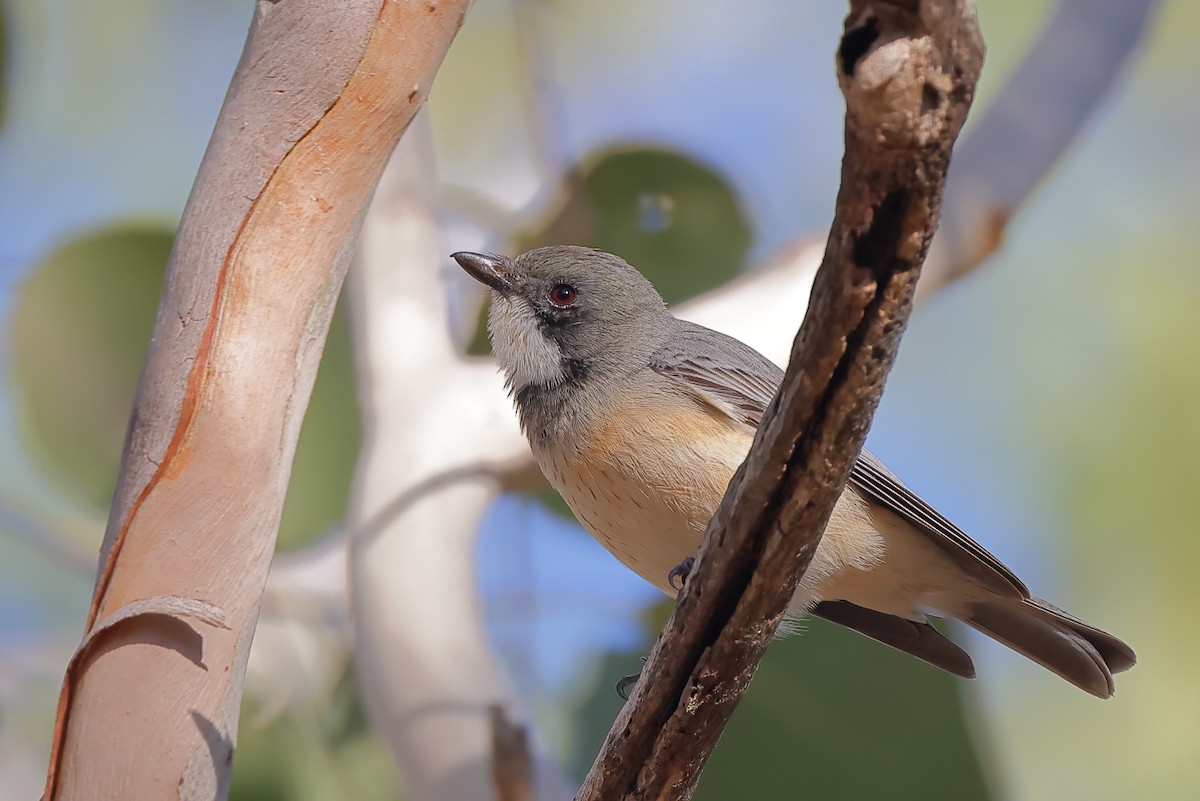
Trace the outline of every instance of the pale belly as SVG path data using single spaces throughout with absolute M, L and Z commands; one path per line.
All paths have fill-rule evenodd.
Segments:
M 714 414 L 704 415 L 687 408 L 667 422 L 660 415 L 656 426 L 639 425 L 639 414 L 624 415 L 619 425 L 605 427 L 589 440 L 534 451 L 541 469 L 586 529 L 611 553 L 651 584 L 674 596 L 667 574 L 685 558 L 696 555 L 705 530 L 752 441 L 750 431 Z M 839 500 L 817 552 L 789 608 L 789 616 L 801 616 L 820 600 L 842 599 L 920 620 L 921 564 L 889 564 L 890 539 L 878 530 L 866 502 L 851 488 Z M 898 542 L 903 555 L 923 558 L 937 549 L 920 547 L 921 535 L 914 531 L 916 550 Z
M 738 465 L 744 457 L 749 441 L 731 428 L 691 431 L 698 426 L 672 428 L 673 433 L 651 431 L 625 420 L 618 435 L 608 429 L 580 447 L 564 447 L 535 454 L 544 474 L 570 507 L 581 524 L 609 551 L 650 583 L 673 595 L 667 581 L 668 573 L 685 558 L 696 554 L 706 527 Z

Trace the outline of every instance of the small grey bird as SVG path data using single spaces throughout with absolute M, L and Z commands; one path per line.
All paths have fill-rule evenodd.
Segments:
M 668 574 L 698 549 L 702 536 L 782 379 L 781 369 L 733 337 L 675 318 L 647 279 L 618 256 L 581 247 L 553 246 L 530 251 L 514 259 L 459 251 L 452 256 L 468 273 L 492 289 L 489 327 L 494 353 L 505 375 L 537 464 L 586 529 L 616 557 L 648 581 L 672 595 Z M 1008 568 L 905 486 L 873 454 L 861 452 L 811 563 L 787 609 L 790 619 L 815 613 L 962 677 L 975 676 L 970 656 L 929 624 L 927 615 L 962 620 L 1099 698 L 1114 694 L 1113 674 L 1133 667 L 1136 655 L 1124 642 L 1033 596 Z

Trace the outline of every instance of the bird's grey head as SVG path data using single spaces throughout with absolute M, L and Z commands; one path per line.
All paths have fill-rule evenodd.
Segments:
M 492 289 L 489 328 L 494 354 L 507 376 L 509 387 L 519 397 L 528 388 L 548 390 L 602 374 L 611 377 L 644 368 L 654 350 L 664 341 L 675 321 L 657 291 L 641 273 L 617 256 L 596 250 L 571 246 L 551 246 L 532 250 L 514 259 L 468 252 L 453 253 L 453 258 L 471 275 Z

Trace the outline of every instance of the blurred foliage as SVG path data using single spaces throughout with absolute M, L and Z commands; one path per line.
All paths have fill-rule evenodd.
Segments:
M 253 712 L 243 711 L 229 801 L 325 801 L 329 799 L 352 798 L 358 801 L 394 801 L 402 797 L 389 751 L 373 734 L 359 700 L 360 696 L 352 668 L 348 669 L 342 682 L 327 703 L 303 711 L 295 710 L 262 726 L 253 722 Z
M 1003 300 L 1023 302 L 1030 316 L 1053 321 L 1061 312 L 1061 300 L 1086 281 L 1092 285 L 1095 300 L 1068 330 L 1022 329 L 1013 335 L 1012 350 L 1025 355 L 1005 373 L 1015 381 L 1020 405 L 1010 410 L 1009 430 L 1023 432 L 1035 457 L 1045 460 L 1060 519 L 1051 568 L 1071 595 L 1073 610 L 1127 639 L 1139 656 L 1139 667 L 1119 677 L 1117 697 L 1110 705 L 1078 704 L 1066 714 L 1045 715 L 1051 688 L 1025 691 L 1003 708 L 1005 725 L 1039 716 L 1039 723 L 1016 742 L 1013 757 L 1051 798 L 1200 798 L 1200 715 L 1200 688 L 1195 679 L 1200 657 L 1200 639 L 1189 635 L 1197 602 L 1195 565 L 1200 557 L 1200 541 L 1190 504 L 1200 471 L 1200 376 L 1193 367 L 1200 345 L 1200 327 L 1181 323 L 1193 319 L 1200 300 L 1200 279 L 1194 260 L 1174 245 L 1191 237 L 1189 224 L 1181 219 L 1170 224 L 1148 219 L 1141 229 L 1144 239 L 1125 241 L 1101 231 L 1082 256 L 1072 249 L 1040 254 L 1056 269 L 1018 266 L 1032 273 L 1024 285 L 1016 284 Z M 1059 762 L 1038 758 L 1049 752 L 1085 765 L 1096 753 L 1121 752 L 1118 768 L 1067 778 Z M 1038 393 L 1057 396 L 1034 413 L 1020 406 L 1039 406 Z M 1115 268 L 1096 270 L 1100 259 L 1107 259 Z M 1047 385 L 1046 374 L 1059 379 Z
M 954 801 L 992 798 L 965 716 L 962 698 L 963 680 L 849 630 L 824 621 L 806 621 L 804 634 L 774 643 L 705 772 L 696 799 L 769 796 L 788 786 L 803 788 L 802 796 L 825 799 L 890 799 L 894 801 Z
M 110 503 L 137 380 L 145 358 L 173 236 L 165 229 L 123 224 L 78 236 L 50 253 L 18 289 L 11 318 L 13 389 L 21 415 L 26 446 L 45 473 L 69 495 L 101 513 Z M 348 331 L 343 314 L 336 314 L 299 443 L 279 540 L 282 547 L 309 541 L 342 518 L 359 442 L 359 425 Z
M 618 254 L 642 271 L 669 303 L 677 303 L 720 285 L 742 271 L 751 242 L 751 227 L 731 184 L 718 172 L 685 153 L 663 147 L 609 148 L 587 158 L 565 178 L 558 205 L 544 222 L 516 235 L 516 253 L 551 244 L 583 245 Z M 473 353 L 487 353 L 486 308 L 468 350 Z
M 720 173 L 690 155 L 662 147 L 610 148 L 585 159 L 582 167 L 565 180 L 565 196 L 559 209 L 544 225 L 518 236 L 518 251 L 550 244 L 580 244 L 618 254 L 645 273 L 669 304 L 675 303 L 714 288 L 742 270 L 751 241 L 751 228 L 731 185 Z
M 135 387 L 147 349 L 173 235 L 165 229 L 126 225 L 80 235 L 49 254 L 19 287 L 10 322 L 15 393 L 23 418 L 20 429 L 33 456 L 52 479 L 71 495 L 98 510 L 106 509 L 111 500 L 125 431 L 129 419 Z
M 981 800 L 993 797 L 964 715 L 962 680 L 851 631 L 822 620 L 808 620 L 802 634 L 773 642 L 740 706 L 734 714 L 700 780 L 696 799 L 799 797 L 833 801 L 886 798 L 895 801 L 942 801 Z M 622 703 L 611 688 L 620 676 L 638 669 L 638 661 L 629 654 L 612 653 L 600 664 L 599 683 L 580 710 L 581 736 L 572 743 L 569 767 L 579 777 L 587 771 Z M 652 613 L 650 629 L 656 632 L 670 610 L 667 601 Z

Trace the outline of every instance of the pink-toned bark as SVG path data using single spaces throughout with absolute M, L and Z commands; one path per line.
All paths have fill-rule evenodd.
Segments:
M 130 427 L 83 642 L 66 669 L 46 787 L 45 798 L 223 798 L 227 793 L 246 663 L 274 544 L 297 437 L 361 215 L 390 153 L 420 105 L 469 5 L 466 1 L 434 3 L 381 0 L 259 2 L 246 45 L 180 226 Z

